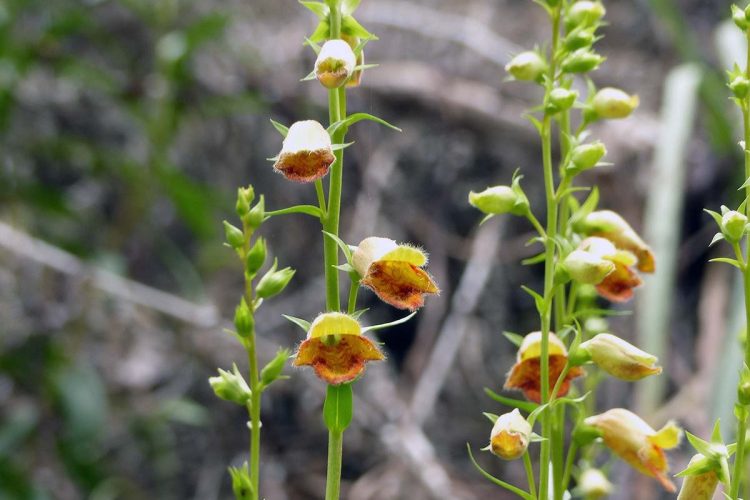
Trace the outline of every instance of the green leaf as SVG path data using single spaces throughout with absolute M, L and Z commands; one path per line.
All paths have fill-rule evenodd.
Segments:
M 530 295 L 534 298 L 535 304 L 537 309 L 540 314 L 544 311 L 545 307 L 545 301 L 543 297 L 539 294 L 527 286 L 524 285 L 520 287 Z
M 287 315 L 282 315 L 284 318 L 298 326 L 306 333 L 310 330 L 311 323 L 305 320 L 295 317 Z
M 355 271 L 353 267 L 350 264 L 346 263 L 344 264 L 334 266 L 332 266 L 340 271 L 342 271 L 348 273 Z
M 480 221 L 479 226 L 481 226 L 487 222 L 494 217 L 495 217 L 496 214 L 488 214 Z
M 541 252 L 543 253 L 540 253 L 535 256 L 522 260 L 522 265 L 526 266 L 538 264 L 544 262 L 544 261 L 546 257 L 546 252 Z
M 289 128 L 278 122 L 272 119 L 270 119 L 270 121 L 276 130 L 285 138 L 288 134 L 288 132 Z
M 360 317 L 369 310 L 369 308 L 365 308 L 365 309 L 358 310 L 351 314 L 350 316 L 357 320 L 359 320 Z
M 591 213 L 597 208 L 599 201 L 599 192 L 598 187 L 594 187 L 589 195 L 585 201 L 581 206 L 580 209 L 575 212 L 571 218 L 571 225 L 575 226 L 576 224 L 581 222 Z
M 316 79 L 317 78 L 315 70 L 314 70 L 308 74 L 308 75 L 301 79 L 299 80 L 302 82 L 307 81 L 311 81 Z
M 489 388 L 485 388 L 484 391 L 490 398 L 500 403 L 513 408 L 517 408 L 526 412 L 530 413 L 536 409 L 539 405 L 535 403 L 527 401 L 513 399 L 496 393 Z
M 499 416 L 495 414 L 484 412 L 483 411 L 483 415 L 490 420 L 493 424 L 498 420 Z
M 341 12 L 343 16 L 351 16 L 356 10 L 359 7 L 361 0 L 343 0 L 341 7 Z
M 274 211 L 265 212 L 265 218 L 267 219 L 274 216 L 300 213 L 312 216 L 316 218 L 321 218 L 323 215 L 319 207 L 311 205 L 296 205 L 288 208 Z
M 330 32 L 330 28 L 329 24 L 327 20 L 322 20 L 318 25 L 312 34 L 310 35 L 309 40 L 313 42 L 322 42 L 326 41 L 328 37 Z
M 327 19 L 330 12 L 330 8 L 324 3 L 312 1 L 306 1 L 300 0 L 299 3 L 312 12 L 322 21 Z
M 345 149 L 354 144 L 354 142 L 350 142 L 349 143 L 337 144 L 333 144 L 331 147 L 331 151 L 336 151 Z
M 723 263 L 729 264 L 741 270 L 742 270 L 742 267 L 738 261 L 734 259 L 728 258 L 713 258 L 715 259 L 710 259 L 709 262 L 714 263 L 714 262 Z
M 750 177 L 737 189 L 739 190 L 743 190 L 749 187 L 750 187 Z
M 519 334 L 507 331 L 503 331 L 502 333 L 511 343 L 520 348 L 524 338 L 525 337 Z
M 704 209 L 704 213 L 705 212 L 712 216 L 718 226 L 721 227 L 722 225 L 722 215 L 714 211 L 706 209 Z
M 531 494 L 519 488 L 501 480 L 493 476 L 484 470 L 476 461 L 471 451 L 471 447 L 467 442 L 467 450 L 471 461 L 475 468 L 487 479 L 495 484 L 504 488 L 527 500 L 533 500 L 534 498 Z
M 712 448 L 712 444 L 686 431 L 685 434 L 688 440 L 695 450 L 704 456 L 709 457 L 713 455 Z
M 366 113 L 355 113 L 342 120 L 336 122 L 330 126 L 329 125 L 328 131 L 331 136 L 341 127 L 348 127 L 360 121 L 365 120 L 373 121 L 380 124 L 388 127 L 401 133 L 401 129 L 376 116 Z
M 397 320 L 387 323 L 376 325 L 374 325 L 362 328 L 362 333 L 384 329 L 404 323 L 408 321 L 417 314 L 417 310 L 407 316 Z
M 329 431 L 341 433 L 348 427 L 351 422 L 353 413 L 353 396 L 351 384 L 344 384 L 340 385 L 328 385 L 326 397 L 323 410 L 325 424 Z
M 343 252 L 345 256 L 348 263 L 351 264 L 352 260 L 352 253 L 351 248 L 336 235 L 333 234 L 326 231 L 322 231 L 324 235 L 336 242 L 339 247 Z
M 341 29 L 342 33 L 352 36 L 360 38 L 371 39 L 378 39 L 378 37 L 371 33 L 366 29 L 352 16 L 348 15 L 349 16 L 342 16 L 342 24 Z
M 716 243 L 725 239 L 724 235 L 721 233 L 716 233 L 713 238 L 709 245 L 709 247 L 713 246 Z

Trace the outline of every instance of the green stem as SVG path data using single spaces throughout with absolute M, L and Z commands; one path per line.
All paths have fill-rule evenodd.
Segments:
M 528 485 L 530 493 L 533 498 L 537 498 L 536 494 L 536 490 L 534 474 L 532 465 L 530 455 L 527 450 L 523 455 L 524 465 L 526 473 Z
M 343 445 L 343 431 L 333 430 L 329 430 L 328 455 L 326 491 L 325 500 L 338 500 L 340 495 L 340 482 L 342 465 Z
M 566 490 L 569 484 L 572 471 L 573 464 L 578 448 L 574 441 L 572 442 L 569 448 L 567 457 L 565 462 L 565 466 L 563 474 L 563 479 L 561 485 L 561 489 Z
M 352 278 L 350 286 L 348 303 L 347 312 L 349 314 L 353 314 L 356 310 L 356 306 L 359 287 L 359 282 L 353 279 Z
M 321 221 L 322 223 L 325 219 L 327 211 L 326 204 L 326 200 L 322 182 L 319 178 L 315 180 L 315 185 L 318 202 L 322 215 Z

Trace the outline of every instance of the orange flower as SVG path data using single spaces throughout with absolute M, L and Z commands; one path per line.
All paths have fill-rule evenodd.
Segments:
M 381 300 L 399 309 L 407 309 L 413 311 L 424 306 L 424 294 L 439 294 L 439 289 L 428 273 L 421 268 L 427 264 L 427 257 L 425 253 L 417 248 L 406 245 L 399 245 L 395 241 L 385 238 L 371 237 L 363 240 L 353 254 L 352 261 L 353 266 L 362 277 L 360 283 L 374 291 Z
M 614 211 L 606 210 L 591 212 L 583 222 L 586 234 L 603 237 L 615 244 L 618 249 L 630 251 L 637 257 L 637 267 L 639 271 L 652 274 L 655 270 L 655 258 L 650 248 L 621 216 Z
M 534 332 L 527 335 L 524 339 L 517 354 L 517 361 L 508 375 L 504 387 L 508 389 L 517 389 L 522 391 L 527 399 L 539 403 L 541 402 L 541 348 L 542 336 L 541 332 Z M 550 388 L 552 388 L 562 373 L 568 358 L 568 353 L 566 347 L 554 333 L 550 332 L 549 337 L 549 378 Z M 557 397 L 567 395 L 572 380 L 585 374 L 581 367 L 571 367 L 560 386 Z
M 671 422 L 657 432 L 638 416 L 628 410 L 619 408 L 610 410 L 602 414 L 589 417 L 585 420 L 585 424 L 592 426 L 599 430 L 606 446 L 614 453 L 640 472 L 648 476 L 656 478 L 666 490 L 672 493 L 676 492 L 676 487 L 667 477 L 669 467 L 664 450 L 674 448 L 679 445 L 682 433 L 681 429 Z
M 295 122 L 289 129 L 283 143 L 282 149 L 274 165 L 274 169 L 284 175 L 287 179 L 298 182 L 312 182 L 326 175 L 330 166 L 335 160 L 330 137 L 327 131 L 319 122 L 312 120 Z
M 514 460 L 521 457 L 527 451 L 532 431 L 532 428 L 528 421 L 521 415 L 519 409 L 514 409 L 512 412 L 504 414 L 498 417 L 491 432 L 490 443 L 489 449 L 495 455 L 506 460 Z
M 362 328 L 355 319 L 343 313 L 334 312 L 319 315 L 311 325 L 306 339 L 300 346 L 293 362 L 294 366 L 312 366 L 317 376 L 330 385 L 339 385 L 353 381 L 364 372 L 366 362 L 383 360 L 384 356 L 374 343 L 362 335 Z
M 636 262 L 636 257 L 627 250 L 619 250 L 611 240 L 601 237 L 591 237 L 584 240 L 579 246 L 579 250 L 596 260 L 610 262 L 615 265 L 596 286 L 597 292 L 606 299 L 615 302 L 625 302 L 632 298 L 634 288 L 642 284 L 642 280 L 631 268 Z

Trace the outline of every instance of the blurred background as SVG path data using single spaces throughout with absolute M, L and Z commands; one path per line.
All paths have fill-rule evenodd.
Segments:
M 281 141 L 268 118 L 287 124 L 300 119 L 327 120 L 326 95 L 316 82 L 299 82 L 311 70 L 315 55 L 301 44 L 316 24 L 313 16 L 293 0 L 1 0 L 0 13 L 0 499 L 229 499 L 231 492 L 226 466 L 246 460 L 245 411 L 214 397 L 206 378 L 244 359 L 242 348 L 223 331 L 242 292 L 242 276 L 233 253 L 223 246 L 222 218 L 232 221 L 236 187 L 252 183 L 271 209 L 315 201 L 314 190 L 276 176 L 266 159 L 279 152 Z M 540 98 L 535 88 L 505 81 L 503 67 L 512 54 L 549 39 L 545 14 L 529 0 L 364 0 L 356 18 L 381 38 L 367 46 L 367 60 L 381 66 L 366 72 L 362 87 L 350 92 L 349 110 L 371 112 L 403 128 L 401 135 L 367 122 L 355 126 L 349 136 L 357 143 L 347 151 L 342 234 L 350 244 L 373 234 L 421 244 L 431 253 L 430 271 L 444 290 L 410 322 L 380 334 L 390 360 L 372 365 L 356 387 L 356 420 L 345 437 L 344 497 L 353 500 L 511 498 L 482 479 L 467 460 L 466 442 L 476 451 L 487 443 L 491 426 L 481 413 L 508 411 L 485 395 L 484 386 L 499 391 L 516 352 L 501 331 L 525 333 L 538 327 L 533 303 L 519 285 L 541 288 L 541 267 L 519 265 L 537 249 L 524 246 L 531 233 L 525 221 L 499 217 L 479 228 L 480 215 L 467 204 L 467 191 L 509 181 L 519 166 L 533 207 L 543 199 L 538 137 L 521 113 Z M 605 381 L 599 405 L 635 408 L 655 427 L 674 417 L 695 434 L 706 436 L 714 418 L 724 417 L 726 438 L 730 438 L 741 303 L 731 267 L 705 263 L 727 249 L 707 248 L 716 226 L 701 210 L 737 202 L 741 183 L 737 125 L 722 74 L 745 50 L 725 25 L 730 3 L 723 0 L 622 0 L 606 2 L 608 23 L 598 49 L 609 59 L 594 75 L 598 86 L 612 85 L 640 95 L 642 105 L 629 120 L 597 124 L 593 134 L 606 142 L 613 167 L 600 168 L 585 179 L 602 187 L 602 207 L 621 211 L 656 249 L 658 271 L 637 294 L 636 313 L 612 318 L 611 331 L 660 355 L 666 373 L 657 380 L 633 384 Z M 291 379 L 275 385 L 264 397 L 262 487 L 267 500 L 322 498 L 327 434 L 319 416 L 325 387 L 309 370 L 290 370 Z M 299 271 L 285 293 L 267 304 L 258 319 L 262 360 L 270 359 L 278 345 L 295 347 L 302 335 L 281 313 L 310 319 L 324 307 L 319 223 L 302 215 L 272 218 L 261 230 L 281 264 Z M 614 459 L 608 466 L 618 499 L 660 499 L 658 485 Z M 479 452 L 482 466 L 510 481 L 523 482 L 522 468 Z M 394 320 L 400 315 L 362 291 L 368 323 Z M 692 452 L 685 445 L 670 459 L 677 472 Z

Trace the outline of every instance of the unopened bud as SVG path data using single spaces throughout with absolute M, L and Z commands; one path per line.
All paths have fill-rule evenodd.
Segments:
M 274 264 L 270 270 L 264 275 L 258 283 L 256 290 L 257 296 L 264 299 L 272 297 L 282 292 L 286 287 L 296 272 L 288 267 L 277 271 L 276 268 L 277 264 L 275 261 Z
M 490 187 L 479 193 L 470 192 L 469 197 L 469 203 L 482 212 L 488 215 L 495 215 L 508 213 L 512 211 L 518 201 L 518 196 L 510 186 L 495 186 Z
M 578 49 L 589 47 L 594 43 L 595 38 L 594 29 L 590 28 L 585 29 L 579 28 L 569 33 L 565 38 L 563 42 L 565 49 L 572 52 Z
M 563 266 L 573 280 L 583 284 L 596 285 L 602 282 L 606 276 L 610 274 L 615 268 L 615 264 L 609 260 L 605 260 L 598 256 L 583 250 L 573 250 L 566 258 L 563 262 Z
M 251 390 L 237 368 L 236 364 L 233 364 L 233 368 L 232 373 L 218 368 L 219 376 L 209 378 L 209 382 L 215 393 L 219 398 L 244 406 L 249 402 L 252 394 Z
M 245 269 L 249 276 L 254 276 L 258 272 L 265 262 L 267 251 L 265 240 L 262 237 L 257 239 L 254 245 L 252 246 L 247 255 L 245 264 Z
M 527 451 L 530 439 L 532 428 L 528 421 L 521 415 L 519 409 L 514 409 L 512 412 L 501 415 L 494 424 L 491 434 L 490 450 L 495 455 L 505 460 L 514 460 L 520 458 Z
M 731 8 L 732 14 L 732 18 L 736 26 L 740 29 L 746 31 L 748 27 L 748 22 L 744 11 L 736 5 L 732 5 Z
M 619 89 L 608 87 L 602 89 L 597 92 L 593 100 L 593 107 L 599 118 L 608 119 L 619 119 L 628 117 L 639 105 L 639 98 L 635 95 L 630 95 Z
M 604 6 L 599 1 L 579 1 L 573 4 L 572 4 L 566 16 L 565 22 L 569 29 L 578 26 L 591 26 L 598 22 L 606 13 Z
M 750 80 L 743 76 L 735 76 L 729 84 L 729 88 L 738 99 L 743 99 L 747 96 L 750 89 Z
M 714 498 L 714 494 L 719 482 L 719 477 L 715 469 L 712 468 L 712 462 L 702 455 L 698 454 L 691 458 L 687 468 L 696 467 L 708 469 L 704 472 L 699 472 L 685 476 L 680 492 L 676 500 L 710 500 Z M 702 467 L 702 462 L 707 465 Z
M 245 338 L 251 335 L 254 327 L 254 317 L 244 298 L 243 298 L 235 311 L 234 323 L 238 336 Z
M 236 212 L 238 217 L 242 218 L 246 216 L 250 209 L 250 205 L 254 198 L 254 191 L 251 185 L 247 188 L 238 188 L 236 206 Z
M 571 163 L 567 168 L 574 173 L 579 173 L 585 170 L 595 167 L 607 152 L 605 145 L 601 142 L 598 141 L 590 144 L 583 144 L 578 146 L 572 151 L 571 158 Z
M 261 370 L 260 379 L 263 386 L 267 386 L 281 377 L 282 372 L 290 354 L 289 350 L 283 349 L 278 351 L 275 357 Z
M 236 249 L 240 249 L 244 246 L 245 242 L 245 237 L 243 231 L 224 220 L 225 237 L 227 242 L 232 248 Z
M 654 364 L 658 361 L 657 357 L 643 351 L 616 336 L 606 333 L 601 333 L 580 345 L 579 349 L 589 352 L 594 363 L 609 374 L 622 380 L 631 381 L 639 380 L 647 376 L 661 373 L 662 369 Z
M 231 477 L 233 494 L 236 500 L 251 500 L 253 497 L 253 486 L 248 471 L 249 470 L 247 462 L 245 462 L 242 467 L 229 467 L 229 472 Z
M 604 473 L 598 469 L 589 468 L 581 473 L 578 484 L 578 489 L 582 497 L 587 500 L 597 500 L 606 497 L 612 493 L 613 486 Z
M 356 64 L 356 57 L 350 45 L 344 40 L 328 40 L 322 47 L 315 63 L 315 72 L 317 78 L 323 86 L 329 89 L 334 89 L 340 87 L 345 84 L 352 75 Z
M 246 217 L 243 221 L 252 229 L 257 229 L 262 223 L 265 217 L 264 201 L 264 197 L 265 196 L 261 195 L 259 201 L 248 213 Z
M 565 58 L 562 63 L 562 70 L 566 73 L 585 73 L 595 69 L 604 61 L 603 57 L 593 52 L 587 48 L 583 48 L 575 51 Z
M 748 222 L 747 216 L 737 211 L 728 211 L 722 216 L 721 230 L 727 240 L 731 243 L 736 243 L 740 241 L 745 233 L 746 226 Z
M 505 70 L 517 80 L 530 81 L 537 81 L 544 73 L 547 69 L 547 64 L 537 51 L 526 51 L 517 55 L 505 66 Z
M 549 101 L 549 111 L 554 113 L 568 110 L 573 106 L 578 96 L 578 91 L 570 90 L 563 88 L 555 88 L 550 92 Z

